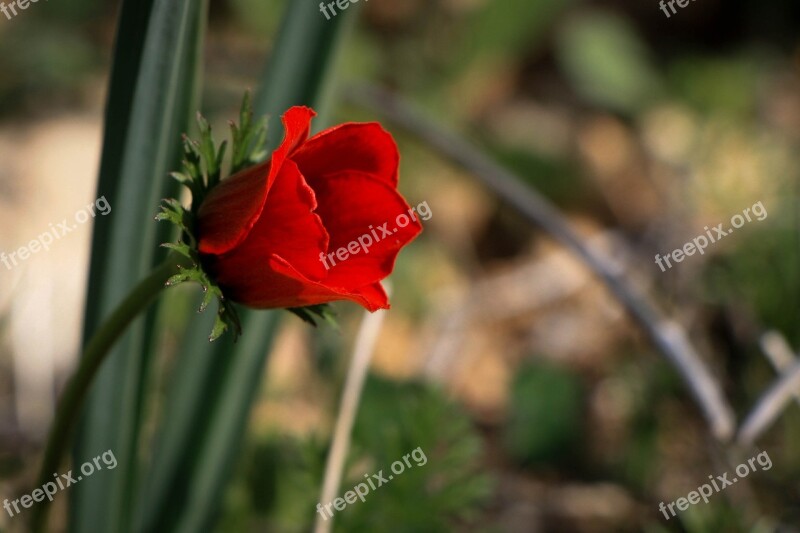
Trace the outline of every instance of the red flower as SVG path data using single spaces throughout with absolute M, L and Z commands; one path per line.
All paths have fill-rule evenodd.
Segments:
M 313 110 L 305 107 L 291 107 L 282 118 L 286 136 L 268 161 L 244 170 L 223 181 L 210 192 L 198 211 L 198 239 L 203 265 L 232 300 L 254 308 L 298 307 L 345 299 L 355 301 L 371 311 L 389 307 L 388 299 L 379 282 L 391 273 L 399 250 L 415 238 L 423 228 L 397 189 L 399 155 L 393 138 L 377 123 L 345 123 L 308 138 Z M 373 243 L 367 246 L 367 235 Z

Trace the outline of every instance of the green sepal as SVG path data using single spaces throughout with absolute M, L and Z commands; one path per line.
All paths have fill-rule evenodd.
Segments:
M 182 242 L 176 243 L 165 243 L 160 246 L 174 251 L 190 259 L 194 259 L 194 256 L 192 248 L 186 244 Z
M 288 308 L 286 310 L 294 314 L 307 323 L 315 327 L 319 326 L 317 320 L 321 320 L 338 330 L 339 326 L 336 320 L 336 315 L 332 308 L 328 303 L 320 304 L 302 307 Z
M 238 338 L 242 332 L 239 316 L 233 303 L 223 298 L 220 302 L 220 308 L 218 311 L 209 341 L 212 342 L 219 338 L 228 328 L 232 328 L 232 332 L 234 336 L 234 343 Z
M 217 315 L 209 340 L 214 341 L 227 331 L 232 330 L 235 340 L 241 333 L 241 325 L 235 305 L 225 297 L 222 290 L 203 269 L 197 245 L 195 226 L 197 211 L 207 195 L 222 180 L 222 167 L 228 144 L 225 140 L 218 147 L 214 141 L 210 123 L 198 112 L 197 121 L 200 138 L 196 141 L 183 134 L 183 150 L 182 171 L 170 173 L 171 177 L 188 188 L 192 195 L 192 208 L 185 208 L 177 199 L 165 199 L 155 220 L 170 222 L 179 229 L 181 236 L 178 242 L 161 245 L 191 260 L 192 266 L 183 269 L 168 281 L 169 286 L 191 281 L 200 284 L 204 292 L 204 297 L 198 312 L 203 312 L 216 297 L 218 301 Z M 254 122 L 249 93 L 245 93 L 240 112 L 240 125 L 233 124 L 233 155 L 229 175 L 265 158 L 266 119 Z
M 192 214 L 188 211 L 175 199 L 164 199 L 161 208 L 161 212 L 156 215 L 155 219 L 158 221 L 168 221 L 179 228 L 181 231 L 190 235 L 192 234 L 191 228 L 193 225 L 193 219 Z
M 253 123 L 253 112 L 249 92 L 246 93 L 241 106 L 238 126 L 234 122 L 230 122 L 231 135 L 233 142 L 231 168 L 231 173 L 235 173 L 247 167 L 260 162 L 266 158 L 267 117 L 263 117 Z

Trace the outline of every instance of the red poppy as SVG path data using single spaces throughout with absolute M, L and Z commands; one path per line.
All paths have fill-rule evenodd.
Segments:
M 392 272 L 398 252 L 422 231 L 421 224 L 397 189 L 399 154 L 392 136 L 376 123 L 345 123 L 309 138 L 310 122 L 316 112 L 306 107 L 291 107 L 282 118 L 286 136 L 268 161 L 246 169 L 223 181 L 210 192 L 198 211 L 199 248 L 204 266 L 231 300 L 256 308 L 298 307 L 345 299 L 355 301 L 371 311 L 389 307 L 388 299 L 379 282 Z

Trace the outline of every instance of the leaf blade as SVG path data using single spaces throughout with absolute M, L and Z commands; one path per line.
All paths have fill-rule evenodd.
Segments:
M 165 176 L 177 157 L 179 145 L 174 140 L 188 126 L 198 70 L 199 44 L 202 39 L 205 3 L 188 0 L 151 0 L 139 3 L 128 0 L 122 6 L 108 103 L 98 194 L 105 196 L 114 207 L 114 212 L 95 228 L 84 331 L 84 338 L 88 339 L 108 312 L 123 298 L 132 285 L 145 275 L 159 259 L 159 230 L 153 218 L 159 199 L 176 188 Z M 106 362 L 91 390 L 73 452 L 75 465 L 111 449 L 119 463 L 113 475 L 99 476 L 77 485 L 72 492 L 69 528 L 71 532 L 128 531 L 131 498 L 138 474 L 137 445 L 142 407 L 142 389 L 147 372 L 153 321 L 152 315 L 137 320 Z
M 219 512 L 224 489 L 231 476 L 250 410 L 257 393 L 270 347 L 280 319 L 277 311 L 265 312 L 243 311 L 241 315 L 243 334 L 241 342 L 235 346 L 227 339 L 221 339 L 212 345 L 197 343 L 211 325 L 207 317 L 190 324 L 171 382 L 172 386 L 168 400 L 170 412 L 166 413 L 154 446 L 155 454 L 148 472 L 148 481 L 143 490 L 144 506 L 139 510 L 134 531 L 147 533 L 157 526 L 163 532 L 198 533 L 210 531 Z M 345 13 L 328 23 L 314 5 L 306 2 L 289 2 L 274 49 L 275 53 L 265 73 L 265 81 L 253 101 L 257 116 L 267 113 L 272 115 L 272 136 L 269 145 L 273 148 L 280 140 L 276 117 L 292 105 L 320 106 L 325 98 L 325 84 L 337 44 L 348 27 L 352 16 Z M 315 121 L 318 128 L 324 123 L 324 113 L 320 113 L 323 120 Z M 225 376 L 240 376 L 237 380 Z

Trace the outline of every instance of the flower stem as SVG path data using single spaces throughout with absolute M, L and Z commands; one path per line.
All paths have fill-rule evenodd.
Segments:
M 69 445 L 70 437 L 78 418 L 84 400 L 96 374 L 113 346 L 133 321 L 165 287 L 167 280 L 179 271 L 182 259 L 171 253 L 165 261 L 155 268 L 146 278 L 136 285 L 125 299 L 95 333 L 86 346 L 76 371 L 67 384 L 57 408 L 52 429 L 48 437 L 37 487 L 42 487 L 45 483 L 53 481 L 53 474 L 58 468 Z M 34 507 L 31 519 L 31 531 L 36 533 L 43 532 L 50 506 L 47 501 Z

